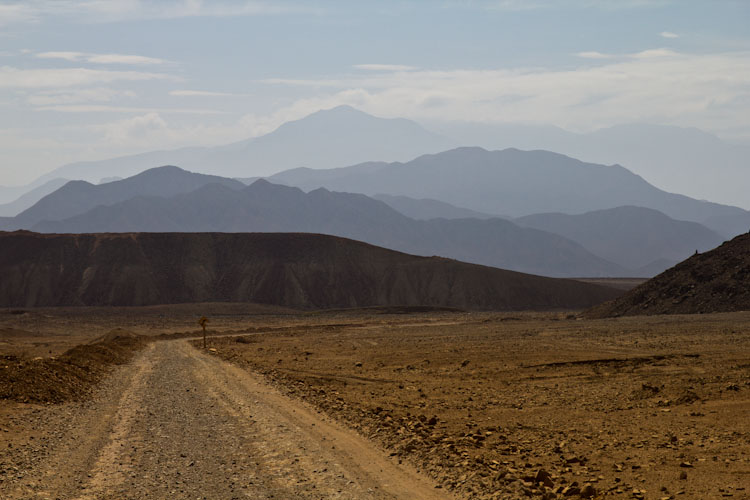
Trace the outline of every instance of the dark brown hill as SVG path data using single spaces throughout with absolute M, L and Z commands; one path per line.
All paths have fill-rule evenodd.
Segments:
M 441 306 L 477 310 L 494 310 L 584 308 L 613 298 L 622 293 L 614 289 L 567 280 L 541 277 L 434 257 L 417 257 L 342 238 L 315 234 L 289 233 L 148 233 L 48 235 L 21 231 L 0 234 L 0 306 L 141 305 L 199 302 L 251 302 L 307 309 L 376 306 Z
M 589 310 L 585 314 L 591 317 L 607 317 L 625 315 L 680 314 L 723 312 L 750 310 L 750 233 L 738 236 L 715 249 L 702 254 L 697 254 L 632 290 L 620 298 Z

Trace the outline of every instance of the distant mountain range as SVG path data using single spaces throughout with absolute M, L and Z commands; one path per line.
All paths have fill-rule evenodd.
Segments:
M 82 214 L 100 205 L 111 205 L 140 196 L 157 196 L 168 197 L 193 191 L 207 184 L 216 184 L 238 189 L 244 186 L 241 182 L 231 179 L 215 176 L 187 172 L 173 165 L 150 169 L 126 179 L 96 185 L 85 181 L 70 181 L 57 190 L 44 197 L 31 207 L 23 211 L 13 219 L 14 229 L 30 228 L 41 221 L 60 221 L 76 215 Z
M 513 221 L 523 226 L 531 227 L 563 236 L 582 245 L 597 255 L 636 271 L 636 276 L 651 276 L 671 267 L 694 253 L 710 250 L 721 244 L 725 240 L 720 235 L 697 223 L 675 220 L 655 210 L 639 207 L 625 206 L 612 209 L 594 211 L 579 215 L 554 214 L 537 214 L 519 218 Z
M 623 167 L 591 164 L 548 151 L 522 151 L 515 149 L 491 151 L 473 147 L 455 149 L 435 154 L 424 155 L 405 163 L 370 162 L 343 168 L 320 170 L 301 168 L 286 171 L 267 177 L 270 181 L 309 190 L 321 187 L 337 191 L 356 192 L 371 195 L 383 193 L 420 199 L 430 198 L 484 213 L 517 217 L 546 212 L 574 214 L 629 205 L 655 209 L 677 220 L 686 220 L 708 225 L 728 237 L 747 231 L 750 226 L 750 212 L 740 208 L 702 201 L 660 190 Z
M 392 208 L 405 215 L 411 218 L 419 220 L 427 220 L 437 218 L 454 219 L 471 218 L 486 219 L 499 217 L 498 215 L 494 215 L 483 213 L 468 209 L 458 207 L 442 201 L 431 199 L 416 199 L 403 196 L 397 196 L 385 194 L 377 194 L 372 197 L 387 204 Z
M 58 189 L 67 183 L 69 179 L 59 178 L 54 179 L 44 182 L 35 187 L 30 187 L 29 190 L 24 192 L 20 189 L 16 191 L 8 190 L 5 192 L 10 196 L 13 201 L 0 204 L 0 217 L 11 217 L 16 215 L 37 203 L 42 198 Z
M 622 291 L 576 281 L 545 278 L 437 258 L 417 257 L 337 237 L 309 234 L 130 233 L 126 234 L 44 235 L 28 232 L 0 233 L 0 307 L 71 306 L 128 306 L 204 302 L 249 302 L 305 309 L 349 308 L 379 306 L 417 306 L 448 307 L 472 310 L 573 309 L 587 307 L 620 296 Z
M 325 168 L 340 167 L 373 160 L 408 160 L 425 153 L 441 151 L 454 145 L 451 140 L 430 132 L 414 122 L 406 119 L 385 119 L 375 117 L 347 106 L 338 107 L 314 113 L 302 119 L 285 123 L 269 134 L 222 146 L 185 148 L 171 151 L 158 151 L 100 161 L 78 162 L 62 166 L 42 177 L 43 180 L 60 177 L 97 183 L 105 177 L 127 177 L 160 165 L 177 165 L 188 170 L 227 177 L 246 177 L 271 174 L 282 170 L 303 166 L 310 168 Z
M 608 165 L 619 164 L 656 186 L 667 191 L 739 206 L 750 210 L 750 202 L 746 193 L 750 180 L 750 146 L 730 144 L 709 133 L 693 128 L 638 123 L 618 125 L 583 134 L 570 132 L 551 126 L 503 124 L 449 123 L 434 128 L 456 142 L 456 146 L 478 146 L 491 150 L 514 148 L 525 150 L 545 150 L 558 152 L 584 161 Z
M 155 232 L 303 232 L 328 234 L 350 238 L 417 255 L 436 255 L 484 265 L 549 276 L 601 276 L 628 275 L 628 270 L 594 255 L 575 242 L 547 232 L 522 227 L 503 219 L 436 219 L 420 221 L 404 216 L 384 203 L 361 194 L 339 193 L 321 189 L 306 193 L 299 189 L 259 180 L 247 187 L 228 178 L 225 184 L 210 182 L 210 178 L 170 167 L 145 172 L 132 178 L 99 186 L 85 185 L 87 204 L 97 206 L 87 209 L 77 205 L 79 214 L 63 219 L 52 214 L 70 214 L 75 201 L 82 199 L 78 190 L 64 189 L 40 201 L 45 211 L 33 207 L 16 218 L 27 223 L 19 226 L 46 233 Z M 142 186 L 152 190 L 158 185 L 156 178 L 166 185 L 177 186 L 204 182 L 198 189 L 169 197 L 144 195 L 105 205 L 98 201 L 122 184 L 128 193 L 112 196 L 113 200 L 132 196 L 134 186 Z
M 375 161 L 409 161 L 423 154 L 440 152 L 460 146 L 479 146 L 493 151 L 510 148 L 554 151 L 593 163 L 622 165 L 664 190 L 716 201 L 730 201 L 745 208 L 750 208 L 745 191 L 750 182 L 750 147 L 726 144 L 714 136 L 695 129 L 641 124 L 623 125 L 585 134 L 574 134 L 558 128 L 511 124 L 449 124 L 435 127 L 442 135 L 436 134 L 410 120 L 377 118 L 347 106 L 320 111 L 299 120 L 288 122 L 269 134 L 223 146 L 186 148 L 170 151 L 157 151 L 100 161 L 82 162 L 65 165 L 24 187 L 0 187 L 0 204 L 7 204 L 54 178 L 82 180 L 97 184 L 106 179 L 131 176 L 153 167 L 175 165 L 192 171 L 221 176 L 255 180 L 259 177 L 298 167 L 328 169 Z M 0 215 L 13 216 L 51 191 L 47 191 L 29 202 L 29 198 L 19 206 L 0 207 Z M 712 227 L 724 226 L 723 234 L 733 233 L 735 227 L 749 224 L 744 218 L 740 223 L 733 221 L 717 221 Z M 557 210 L 536 207 L 519 215 Z M 580 212 L 612 207 L 590 206 Z M 396 195 L 400 193 L 384 192 L 379 194 Z M 432 197 L 440 201 L 449 201 L 439 197 Z
M 350 238 L 417 255 L 437 255 L 474 263 L 548 276 L 583 277 L 610 276 L 652 276 L 694 252 L 718 246 L 722 238 L 699 224 L 674 220 L 655 210 L 632 207 L 622 207 L 574 216 L 558 214 L 539 214 L 512 221 L 480 214 L 476 217 L 464 217 L 475 213 L 442 202 L 383 196 L 402 212 L 383 202 L 360 194 L 333 192 L 320 188 L 307 193 L 299 189 L 259 180 L 249 186 L 231 179 L 188 172 L 176 167 L 160 167 L 126 179 L 99 185 L 78 181 L 69 183 L 17 216 L 0 222 L 0 229 L 27 229 L 50 233 L 147 232 L 296 232 L 321 233 Z

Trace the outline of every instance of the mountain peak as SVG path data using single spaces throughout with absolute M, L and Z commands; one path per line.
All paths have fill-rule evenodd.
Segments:
M 418 127 L 416 123 L 405 119 L 389 119 L 377 117 L 348 105 L 342 105 L 332 108 L 319 110 L 299 119 L 285 123 L 278 128 L 276 132 L 280 132 L 300 128 L 304 128 L 312 126 L 316 130 L 323 132 L 330 127 L 347 129 L 353 127 L 370 126 L 376 126 L 380 124 L 390 123 L 396 120 L 400 122 L 411 124 Z
M 276 196 L 284 193 L 293 194 L 305 194 L 299 187 L 292 187 L 285 185 L 272 183 L 262 177 L 243 189 L 245 193 L 256 195 L 261 194 L 268 194 Z
M 158 175 L 160 176 L 165 175 L 190 174 L 193 173 L 173 165 L 165 165 L 162 166 L 151 168 L 143 171 L 129 178 L 146 178 Z M 126 180 L 125 178 L 120 180 Z M 112 182 L 118 182 L 117 180 Z
M 332 108 L 326 109 L 322 109 L 307 116 L 312 116 L 324 114 L 357 115 L 361 115 L 372 116 L 365 112 L 353 107 L 349 105 L 340 105 Z

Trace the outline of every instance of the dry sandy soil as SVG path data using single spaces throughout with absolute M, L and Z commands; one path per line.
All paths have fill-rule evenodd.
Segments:
M 152 336 L 168 333 L 181 338 L 195 331 L 196 318 L 206 313 L 213 333 L 233 336 L 208 338 L 212 352 L 198 350 L 187 340 L 156 341 L 141 351 L 131 364 L 116 367 L 89 400 L 49 405 L 0 401 L 0 498 L 515 498 L 750 498 L 750 313 L 581 320 L 570 314 L 415 313 L 390 315 L 381 310 L 296 314 L 286 311 L 215 305 L 127 309 L 52 309 L 0 314 L 0 330 L 17 332 L 0 337 L 0 351 L 40 356 L 100 336 L 117 327 Z M 37 337 L 18 336 L 18 330 L 34 333 Z

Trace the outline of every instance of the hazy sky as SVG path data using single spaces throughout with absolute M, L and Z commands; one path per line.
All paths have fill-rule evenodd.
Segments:
M 557 125 L 571 131 L 586 131 L 622 123 L 643 122 L 699 127 L 731 142 L 750 142 L 750 0 L 640 0 L 336 1 L 278 1 L 0 0 L 0 185 L 24 183 L 64 163 L 181 146 L 222 144 L 268 132 L 283 122 L 340 104 L 348 104 L 381 117 L 401 116 L 425 122 L 459 120 Z

